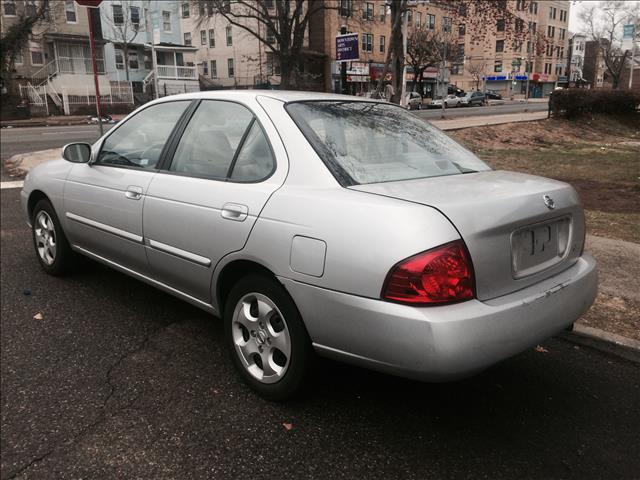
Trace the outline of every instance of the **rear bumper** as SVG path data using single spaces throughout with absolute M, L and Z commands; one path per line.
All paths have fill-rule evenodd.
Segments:
M 483 302 L 476 300 L 440 307 L 413 307 L 326 290 L 284 278 L 279 278 L 292 296 L 302 315 L 315 348 L 321 355 L 397 375 L 424 380 L 448 380 L 466 376 L 523 351 L 572 324 L 592 305 L 597 292 L 597 274 L 595 260 L 589 255 L 583 255 L 573 266 L 557 275 L 537 284 L 514 293 Z

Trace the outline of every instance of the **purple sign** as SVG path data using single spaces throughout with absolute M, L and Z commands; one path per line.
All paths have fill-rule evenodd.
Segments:
M 359 44 L 358 39 L 358 33 L 352 33 L 348 34 L 336 36 L 336 61 L 351 61 L 359 59 L 359 53 L 358 48 Z

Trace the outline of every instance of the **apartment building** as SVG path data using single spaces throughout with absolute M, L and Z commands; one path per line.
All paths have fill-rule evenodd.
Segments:
M 88 33 L 89 28 L 87 8 L 78 6 L 73 0 L 65 0 L 51 3 L 45 15 L 45 19 L 36 25 L 25 47 L 16 53 L 14 68 L 8 78 L 2 79 L 8 84 L 3 87 L 15 94 L 19 94 L 52 113 L 69 113 L 70 108 L 65 97 L 85 94 L 89 89 L 94 90 L 93 72 Z M 34 0 L 3 0 L 1 4 L 0 19 L 0 27 L 3 31 L 13 25 L 21 15 L 34 15 L 41 3 Z M 99 28 L 94 34 L 97 53 L 97 69 L 100 88 L 106 94 L 110 94 L 110 82 L 105 74 L 104 55 L 104 43 Z M 99 27 L 100 23 L 96 12 L 90 10 L 93 20 L 93 25 Z
M 524 95 L 529 84 L 529 97 L 542 97 L 548 95 L 558 84 L 567 82 L 568 25 L 570 1 L 521 1 L 515 0 L 508 3 L 509 8 L 516 20 L 509 22 L 502 18 L 495 19 L 495 24 L 481 27 L 489 29 L 480 43 L 471 40 L 476 34 L 468 28 L 465 35 L 465 74 L 459 80 L 461 88 L 470 89 L 474 86 L 468 75 L 469 66 L 473 64 L 483 64 L 486 73 L 483 77 L 486 88 L 498 91 L 507 96 L 515 96 Z M 518 29 L 525 34 L 510 35 L 508 28 Z
M 100 12 L 103 36 L 107 43 L 105 47 L 105 61 L 109 80 L 131 82 L 133 91 L 143 95 L 140 100 L 147 100 L 153 96 L 152 87 L 157 84 L 158 96 L 162 96 L 199 90 L 197 70 L 195 63 L 196 47 L 185 43 L 181 25 L 182 3 L 177 0 L 113 0 L 101 3 Z M 156 71 L 154 71 L 153 51 L 155 54 Z M 153 80 L 157 74 L 157 81 Z
M 271 53 L 265 51 L 265 46 L 246 30 L 230 24 L 222 15 L 214 14 L 211 4 L 204 2 L 199 3 L 183 0 L 180 9 L 180 20 L 183 33 L 183 44 L 195 47 L 195 64 L 202 83 L 209 88 L 251 88 L 267 84 L 278 85 L 280 82 L 279 71 Z M 256 30 L 260 27 L 256 24 Z
M 569 82 L 576 83 L 582 83 L 584 80 L 583 71 L 585 59 L 586 36 L 583 34 L 573 34 L 569 40 L 568 53 L 568 58 L 567 69 Z

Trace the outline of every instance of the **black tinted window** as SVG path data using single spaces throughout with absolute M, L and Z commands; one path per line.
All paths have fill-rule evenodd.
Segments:
M 189 105 L 190 101 L 177 101 L 153 105 L 141 111 L 117 128 L 112 134 L 107 137 L 102 146 L 98 159 L 98 163 L 103 164 L 136 167 L 146 169 L 155 169 L 163 148 L 167 140 L 180 117 Z

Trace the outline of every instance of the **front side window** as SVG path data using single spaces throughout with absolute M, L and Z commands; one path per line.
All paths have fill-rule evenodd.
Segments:
M 498 52 L 503 52 L 504 50 L 504 40 L 497 40 L 496 43 L 496 47 L 495 51 Z
M 139 27 L 140 21 L 140 11 L 139 7 L 134 6 L 130 6 L 130 19 L 133 26 L 135 28 Z
M 386 40 L 384 35 L 381 35 L 379 38 L 379 51 L 380 53 L 384 53 L 385 51 L 385 42 Z
M 139 69 L 139 65 L 138 52 L 135 50 L 128 52 L 128 56 L 129 68 L 132 69 Z
M 40 50 L 32 50 L 30 51 L 31 55 L 31 65 L 34 66 L 40 66 L 44 64 L 44 59 L 43 52 Z
M 185 47 L 186 46 L 191 46 L 192 44 L 192 37 L 190 32 L 186 32 L 183 34 L 184 40 Z
M 200 41 L 201 45 L 206 45 L 207 41 L 207 33 L 205 30 L 201 30 L 200 33 Z
M 115 58 L 116 68 L 119 69 L 124 69 L 124 58 L 122 49 L 116 47 L 115 52 Z
M 190 103 L 189 101 L 176 101 L 153 105 L 143 110 L 128 120 L 105 139 L 98 156 L 97 163 L 103 165 L 135 167 L 142 169 L 152 169 L 156 167 L 165 144 L 177 122 Z
M 397 106 L 379 103 L 319 101 L 315 102 L 298 102 L 286 104 L 286 109 L 315 150 L 342 185 L 363 184 L 404 180 L 491 170 L 481 160 L 443 133 Z
M 213 29 L 209 29 L 209 46 L 210 48 L 214 48 L 215 46 L 215 30 Z
M 190 6 L 188 1 L 184 1 L 186 2 L 182 3 L 182 18 L 188 18 L 190 15 Z
M 217 61 L 215 60 L 211 60 L 211 76 L 212 78 L 216 78 L 218 77 L 217 70 Z
M 207 178 L 222 179 L 230 178 L 239 181 L 254 181 L 266 177 L 274 167 L 271 153 L 263 133 L 252 113 L 245 107 L 235 103 L 220 101 L 203 101 L 191 119 L 178 145 L 169 169 L 171 171 Z
M 229 78 L 233 78 L 235 75 L 234 60 L 233 58 L 229 58 L 228 61 L 228 74 Z

